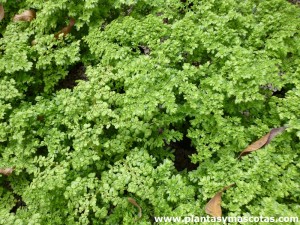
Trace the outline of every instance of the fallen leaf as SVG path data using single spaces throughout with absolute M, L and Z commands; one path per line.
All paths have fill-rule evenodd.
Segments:
M 142 208 L 136 203 L 138 202 L 134 201 L 136 200 L 130 197 L 128 197 L 128 201 L 139 209 L 138 217 L 141 218 L 142 216 Z
M 206 205 L 205 208 L 205 212 L 210 215 L 214 217 L 222 217 L 222 213 L 221 204 L 222 200 L 221 199 L 223 192 L 229 188 L 235 185 L 236 184 L 232 184 L 230 185 L 225 187 L 220 191 L 212 198 L 210 200 Z
M 243 156 L 259 149 L 270 143 L 273 138 L 284 131 L 287 127 L 284 126 L 284 127 L 275 128 L 273 129 L 267 134 L 261 138 L 250 145 L 245 149 L 242 151 L 238 157 L 239 158 L 243 157 Z
M 27 21 L 27 22 L 31 21 L 36 18 L 36 14 L 35 11 L 30 9 L 31 10 L 25 10 L 23 13 L 15 15 L 13 19 L 14 22 L 21 21 Z
M 70 20 L 69 25 L 65 27 L 57 33 L 56 32 L 55 37 L 57 40 L 62 33 L 64 37 L 65 36 L 69 33 L 70 33 L 71 30 L 75 23 L 75 19 L 74 18 L 70 18 Z
M 220 191 L 212 198 L 210 200 L 206 205 L 205 208 L 205 212 L 210 215 L 214 217 L 221 217 L 222 215 L 221 203 L 222 191 Z
M 2 4 L 0 4 L 0 21 L 4 18 L 5 14 L 4 8 Z
M 231 184 L 227 186 L 222 189 L 222 192 L 226 191 L 226 190 L 235 185 L 235 183 L 234 183 L 232 184 Z
M 1 168 L 0 170 L 0 174 L 2 174 L 6 176 L 8 176 L 13 172 L 14 168 L 3 168 L 5 169 Z
M 286 126 L 282 126 L 284 127 L 275 128 L 270 131 L 270 133 L 267 143 L 266 141 L 266 145 L 270 143 L 273 138 L 283 132 L 287 127 Z

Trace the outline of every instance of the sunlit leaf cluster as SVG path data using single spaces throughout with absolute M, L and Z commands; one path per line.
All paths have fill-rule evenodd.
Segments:
M 285 0 L 249 1 L 227 0 L 222 1 L 178 0 L 112 0 L 44 1 L 36 0 L 10 1 L 0 0 L 0 224 L 152 224 L 153 216 L 171 216 L 206 215 L 205 206 L 215 194 L 223 192 L 222 201 L 223 216 L 300 216 L 299 178 L 300 98 L 300 8 Z M 193 170 L 178 170 L 175 161 L 181 156 L 177 151 L 179 147 L 183 151 L 194 150 L 189 160 L 198 166 Z M 280 127 L 280 134 L 270 142 L 275 129 Z M 257 145 L 256 140 L 265 141 Z M 232 184 L 236 184 L 225 191 Z

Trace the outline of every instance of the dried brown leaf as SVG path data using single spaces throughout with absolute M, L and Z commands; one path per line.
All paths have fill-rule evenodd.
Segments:
M 0 21 L 4 18 L 5 14 L 4 8 L 2 4 L 0 4 Z
M 221 217 L 222 215 L 221 203 L 221 199 L 223 191 L 219 191 L 212 199 L 211 197 L 210 201 L 206 204 L 205 208 L 205 212 L 210 215 L 214 217 Z
M 0 174 L 2 174 L 6 176 L 8 176 L 13 172 L 14 168 L 1 168 L 0 170 Z
M 205 212 L 210 215 L 214 217 L 220 217 L 222 216 L 222 212 L 221 205 L 222 200 L 221 198 L 224 191 L 231 187 L 235 185 L 236 184 L 232 184 L 230 185 L 225 187 L 220 191 L 212 198 L 210 200 L 206 205 L 205 208 Z
M 284 127 L 275 128 L 270 131 L 270 133 L 268 141 L 267 140 L 266 145 L 270 143 L 272 139 L 283 132 L 287 127 L 283 126 Z
M 13 19 L 14 22 L 21 21 L 27 21 L 27 22 L 31 21 L 36 18 L 36 13 L 35 11 L 30 9 L 31 10 L 25 10 L 23 13 L 15 15 Z
M 59 32 L 55 34 L 55 38 L 58 39 L 61 34 L 64 34 L 61 36 L 65 36 L 69 33 L 70 33 L 71 30 L 75 23 L 75 19 L 74 18 L 70 18 L 70 20 L 69 25 L 63 28 Z
M 141 218 L 142 216 L 142 208 L 136 203 L 138 202 L 134 201 L 136 200 L 130 197 L 128 197 L 128 201 L 132 204 L 137 207 L 139 211 L 138 216 L 138 218 Z
M 227 186 L 222 189 L 222 192 L 226 191 L 226 190 L 235 185 L 235 183 L 234 183 L 232 184 L 231 184 Z
M 287 128 L 285 127 L 278 127 L 280 128 L 275 128 L 273 129 L 267 134 L 261 138 L 250 145 L 245 149 L 241 152 L 238 158 L 240 158 L 249 153 L 257 150 L 261 148 L 270 143 L 273 138 L 284 131 Z

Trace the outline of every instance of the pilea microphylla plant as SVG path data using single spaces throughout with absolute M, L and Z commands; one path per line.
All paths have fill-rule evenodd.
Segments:
M 223 216 L 300 216 L 300 146 L 299 142 L 300 134 L 300 8 L 284 0 L 208 0 L 84 0 L 54 0 L 50 1 L 32 0 L 15 1 L 1 0 L 0 6 L 0 224 L 8 225 L 87 224 L 156 224 L 154 216 L 206 216 L 205 205 L 221 188 L 235 184 L 223 193 L 222 202 Z M 238 158 L 243 149 L 278 126 L 287 128 L 262 149 Z M 189 162 L 184 165 L 183 157 Z

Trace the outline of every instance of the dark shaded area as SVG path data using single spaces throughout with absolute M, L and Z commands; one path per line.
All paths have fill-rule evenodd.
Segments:
M 114 209 L 117 207 L 115 206 L 111 204 L 110 204 L 107 215 L 112 215 L 114 213 Z
M 8 177 L 2 176 L 2 179 L 4 180 L 0 180 L 0 182 L 1 186 L 10 191 L 14 191 L 13 190 L 10 183 L 7 178 Z
M 264 95 L 269 98 L 269 97 L 274 96 L 280 98 L 285 98 L 287 93 L 295 88 L 295 85 L 291 83 L 289 83 L 285 84 L 282 88 L 278 88 L 272 84 L 270 83 L 271 84 L 261 85 L 260 88 L 260 92 L 263 96 Z
M 56 87 L 55 86 L 55 90 L 59 90 L 69 88 L 67 89 L 72 89 L 79 84 L 75 81 L 79 80 L 83 80 L 87 81 L 88 79 L 85 73 L 85 67 L 82 63 L 78 63 L 73 66 L 66 77 L 64 79 L 60 80 Z
M 124 84 L 124 80 L 122 79 L 123 80 L 119 79 L 121 80 L 117 80 L 111 81 L 111 84 L 110 82 L 109 86 L 111 89 L 111 91 L 114 91 L 120 94 L 124 94 L 125 93 Z
M 21 207 L 25 207 L 26 205 L 27 204 L 23 201 L 21 196 L 16 194 L 12 194 L 14 195 L 14 198 L 16 203 L 10 211 L 10 213 L 16 213 L 17 210 Z M 13 192 L 12 186 L 11 186 L 10 182 L 7 177 L 3 177 L 3 178 L 2 182 L 0 179 L 0 185 L 6 189 L 7 190 L 11 192 Z
M 150 53 L 150 49 L 146 46 L 139 45 L 138 47 L 142 54 L 149 55 Z
M 192 163 L 190 158 L 192 154 L 197 153 L 197 152 L 196 148 L 192 145 L 192 143 L 191 139 L 187 137 L 188 131 L 191 126 L 191 125 L 190 121 L 194 118 L 193 117 L 187 116 L 184 121 L 181 122 L 177 124 L 170 124 L 169 129 L 169 130 L 173 130 L 181 132 L 183 137 L 182 140 L 175 141 L 170 143 L 165 142 L 165 146 L 166 148 L 170 148 L 174 150 L 174 157 L 175 155 L 174 165 L 177 170 L 178 171 L 182 171 L 186 169 L 187 169 L 187 171 L 195 170 L 199 166 L 198 162 L 197 164 Z M 162 128 L 159 132 L 163 134 L 164 130 Z
M 283 89 L 273 92 L 272 96 L 275 96 L 279 98 L 284 98 L 287 91 Z
M 44 115 L 39 115 L 36 117 L 37 121 L 42 122 L 44 122 L 45 118 Z
M 300 0 L 289 0 L 287 1 L 293 4 L 297 4 L 300 5 Z
M 179 92 L 178 88 L 173 88 L 173 93 L 175 93 L 175 98 L 176 96 L 175 103 L 178 105 L 184 105 L 187 101 L 185 98 L 184 94 Z
M 170 23 L 168 18 L 163 18 L 163 23 L 165 24 L 169 24 Z
M 25 207 L 26 205 L 26 204 L 22 199 L 22 197 L 16 194 L 14 194 L 14 195 L 16 202 L 15 206 L 10 210 L 10 213 L 16 213 L 19 208 L 21 207 Z
M 109 139 L 112 138 L 117 134 L 118 134 L 118 129 L 114 128 L 116 127 L 112 125 L 108 128 L 106 127 L 103 128 L 103 135 Z
M 175 159 L 174 163 L 175 167 L 178 171 L 183 171 L 181 170 L 187 169 L 187 171 L 196 170 L 199 165 L 197 164 L 193 164 L 191 161 L 190 156 L 195 153 L 196 153 L 196 149 L 192 146 L 191 140 L 185 136 L 184 135 L 183 140 L 175 142 L 170 143 L 170 145 L 169 146 L 173 148 L 175 150 L 174 155 L 175 155 Z
M 295 88 L 295 85 L 293 84 L 289 84 L 291 83 L 287 84 L 279 90 L 275 90 L 272 95 L 273 96 L 275 96 L 279 98 L 285 98 L 286 93 L 291 90 Z
M 36 152 L 37 156 L 42 156 L 47 157 L 48 155 L 48 150 L 47 146 L 42 146 L 36 149 L 38 150 Z
M 36 95 L 37 96 L 41 94 L 39 93 L 42 93 L 44 89 L 45 85 L 46 84 L 42 83 L 42 80 L 39 80 L 34 83 L 30 83 L 26 88 L 25 92 L 26 98 L 28 101 L 32 101 L 35 102 Z M 24 84 L 24 81 L 16 81 L 22 83 Z M 34 71 L 33 74 L 37 74 L 37 71 Z M 25 85 L 27 85 L 26 82 Z
M 186 5 L 185 7 L 185 11 L 187 9 L 191 9 L 193 6 L 194 5 L 193 2 L 191 2 L 187 0 L 182 0 L 180 1 Z M 182 14 L 184 11 L 181 11 Z
M 286 196 L 283 198 L 278 198 L 277 201 L 281 204 L 299 204 L 298 201 L 298 200 L 295 196 L 289 195 L 287 196 Z

